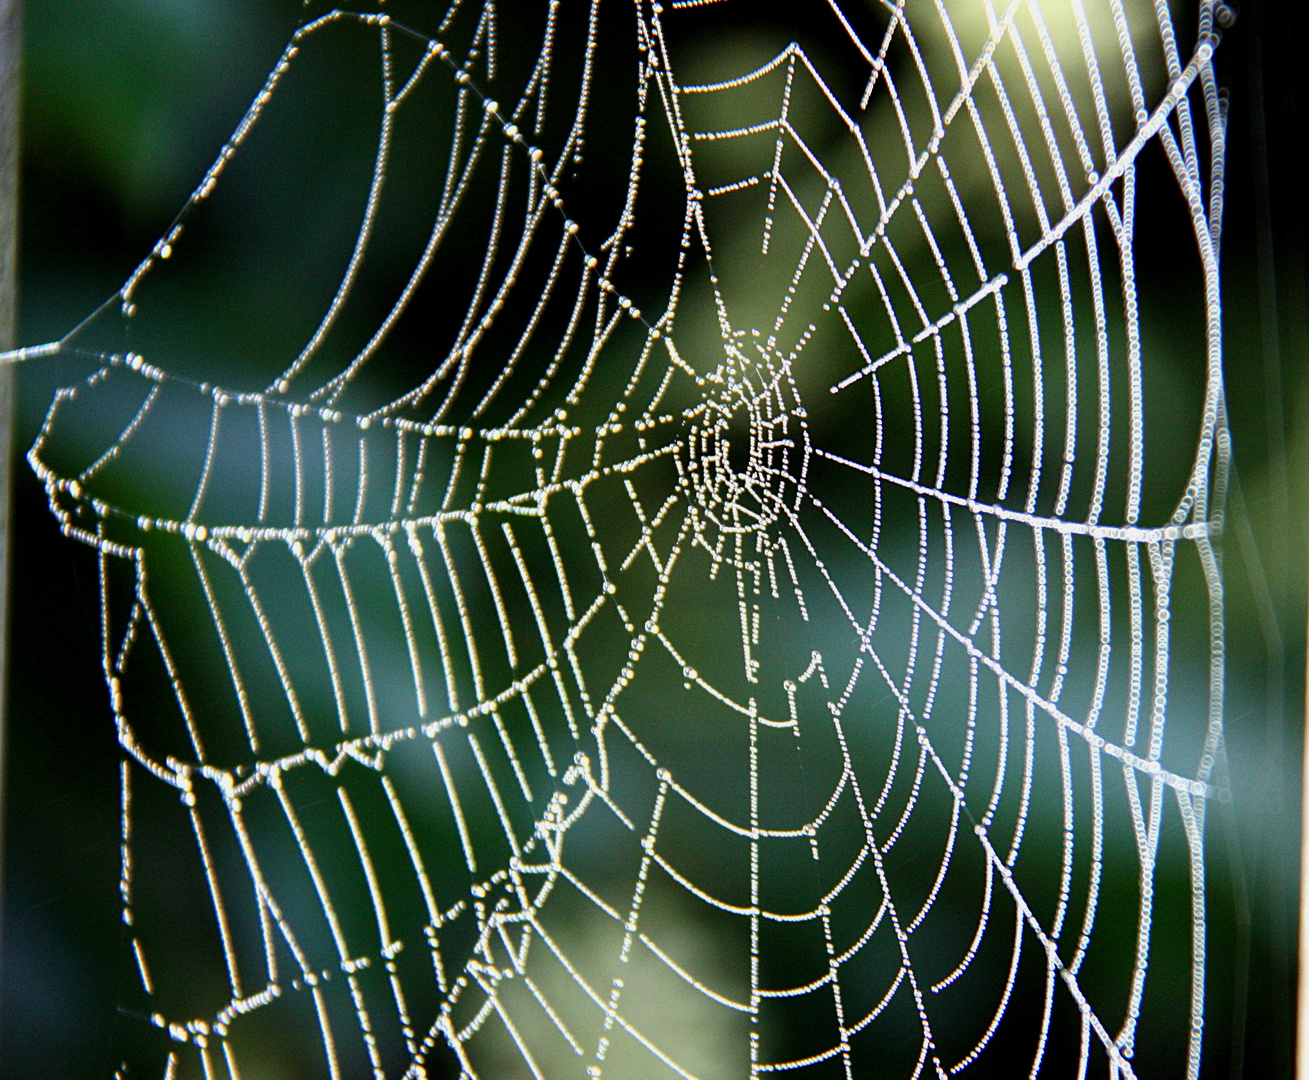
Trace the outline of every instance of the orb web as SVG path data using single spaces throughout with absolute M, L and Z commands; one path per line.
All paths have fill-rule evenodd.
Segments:
M 302 21 L 240 124 L 173 224 L 110 302 L 62 340 L 21 354 L 64 373 L 29 458 L 66 533 L 100 553 L 104 677 L 122 751 L 125 1075 L 520 1076 L 957 1075 L 972 1072 L 1133 1076 L 1144 1052 L 1200 1075 L 1207 987 L 1204 822 L 1222 742 L 1222 591 L 1217 551 L 1226 463 L 1218 267 L 1224 114 L 1212 67 L 1215 8 L 1075 0 L 818 4 L 771 23 L 738 0 L 512 3 L 305 8 Z M 348 169 L 339 243 L 308 244 L 326 213 L 309 190 L 291 202 L 304 246 L 250 272 L 229 309 L 205 293 L 188 252 L 216 243 L 209 213 L 249 160 L 303 125 L 358 152 Z M 233 323 L 294 270 L 312 279 L 279 347 L 249 358 L 191 343 L 195 319 Z M 313 109 L 313 65 L 366 84 L 363 134 Z M 1202 377 L 1199 402 L 1178 403 L 1150 356 L 1173 349 Z M 1196 318 L 1174 335 L 1149 316 L 1186 293 Z M 1187 243 L 1153 255 L 1153 218 L 1173 214 Z M 1159 982 L 1179 1023 L 1150 1031 L 1151 986 Z

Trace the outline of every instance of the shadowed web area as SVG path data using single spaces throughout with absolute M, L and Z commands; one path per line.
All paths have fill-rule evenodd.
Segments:
M 1221 517 L 1228 451 L 1220 368 L 1219 244 L 1225 109 L 1213 72 L 1215 5 L 1117 0 L 829 1 L 770 8 L 740 0 L 394 0 L 379 6 L 309 4 L 266 83 L 176 219 L 114 297 L 62 340 L 20 354 L 57 386 L 29 459 L 66 534 L 99 552 L 103 674 L 122 750 L 122 1077 L 281 1077 L 1199 1076 L 1210 1036 L 1206 811 L 1224 789 Z

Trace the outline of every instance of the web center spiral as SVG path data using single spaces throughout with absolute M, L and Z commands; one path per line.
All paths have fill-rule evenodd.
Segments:
M 765 529 L 780 517 L 784 517 L 802 489 L 802 466 L 805 412 L 789 380 L 771 365 L 754 363 L 730 346 L 724 363 L 704 379 L 705 397 L 697 411 L 686 446 L 685 475 L 696 504 L 728 532 L 752 532 Z

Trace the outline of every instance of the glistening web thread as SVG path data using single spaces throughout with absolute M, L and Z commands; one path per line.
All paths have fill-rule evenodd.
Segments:
M 111 301 L 61 341 L 16 355 L 67 372 L 28 456 L 65 533 L 99 552 L 104 677 L 121 747 L 125 1077 L 711 1077 L 1008 1074 L 1134 1077 L 1142 1060 L 1197 1078 L 1206 1044 L 1206 812 L 1222 771 L 1223 599 L 1218 543 L 1229 449 L 1222 398 L 1219 254 L 1225 109 L 1214 75 L 1215 7 L 1084 0 L 822 3 L 771 22 L 739 0 L 452 3 L 326 8 L 312 2 L 258 95 L 177 218 Z M 168 347 L 190 245 L 214 243 L 205 215 L 310 75 L 344 55 L 371 80 L 370 153 L 329 278 L 291 348 L 238 365 Z M 1164 260 L 1185 332 L 1159 330 L 1151 219 L 1171 214 L 1187 239 Z M 1204 376 L 1194 409 L 1148 373 L 1170 348 Z M 1150 1030 L 1152 992 L 1184 1021 Z

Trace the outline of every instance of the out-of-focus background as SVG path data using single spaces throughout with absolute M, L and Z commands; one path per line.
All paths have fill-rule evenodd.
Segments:
M 1217 953 L 1238 959 L 1236 984 L 1218 993 L 1207 1040 L 1208 1075 L 1290 1077 L 1292 1068 L 1306 609 L 1306 515 L 1309 510 L 1309 295 L 1306 291 L 1307 119 L 1302 77 L 1309 20 L 1300 5 L 1246 1 L 1217 56 L 1230 115 L 1223 272 L 1227 398 L 1237 469 L 1224 545 L 1229 643 L 1227 724 L 1233 799 L 1208 825 L 1242 873 L 1214 886 L 1228 916 L 1216 921 Z M 41 489 L 21 459 L 47 402 L 20 371 L 10 669 L 4 758 L 3 945 L 0 954 L 0 1078 L 112 1076 L 119 948 L 118 750 L 100 676 L 97 577 L 92 553 L 60 536 Z M 299 16 L 298 4 L 240 0 L 27 0 L 25 18 L 19 344 L 58 339 L 114 292 L 167 226 L 266 76 Z M 251 335 L 276 334 L 276 304 L 262 296 Z M 316 174 L 302 162 L 270 155 L 267 170 L 301 169 L 310 185 Z

